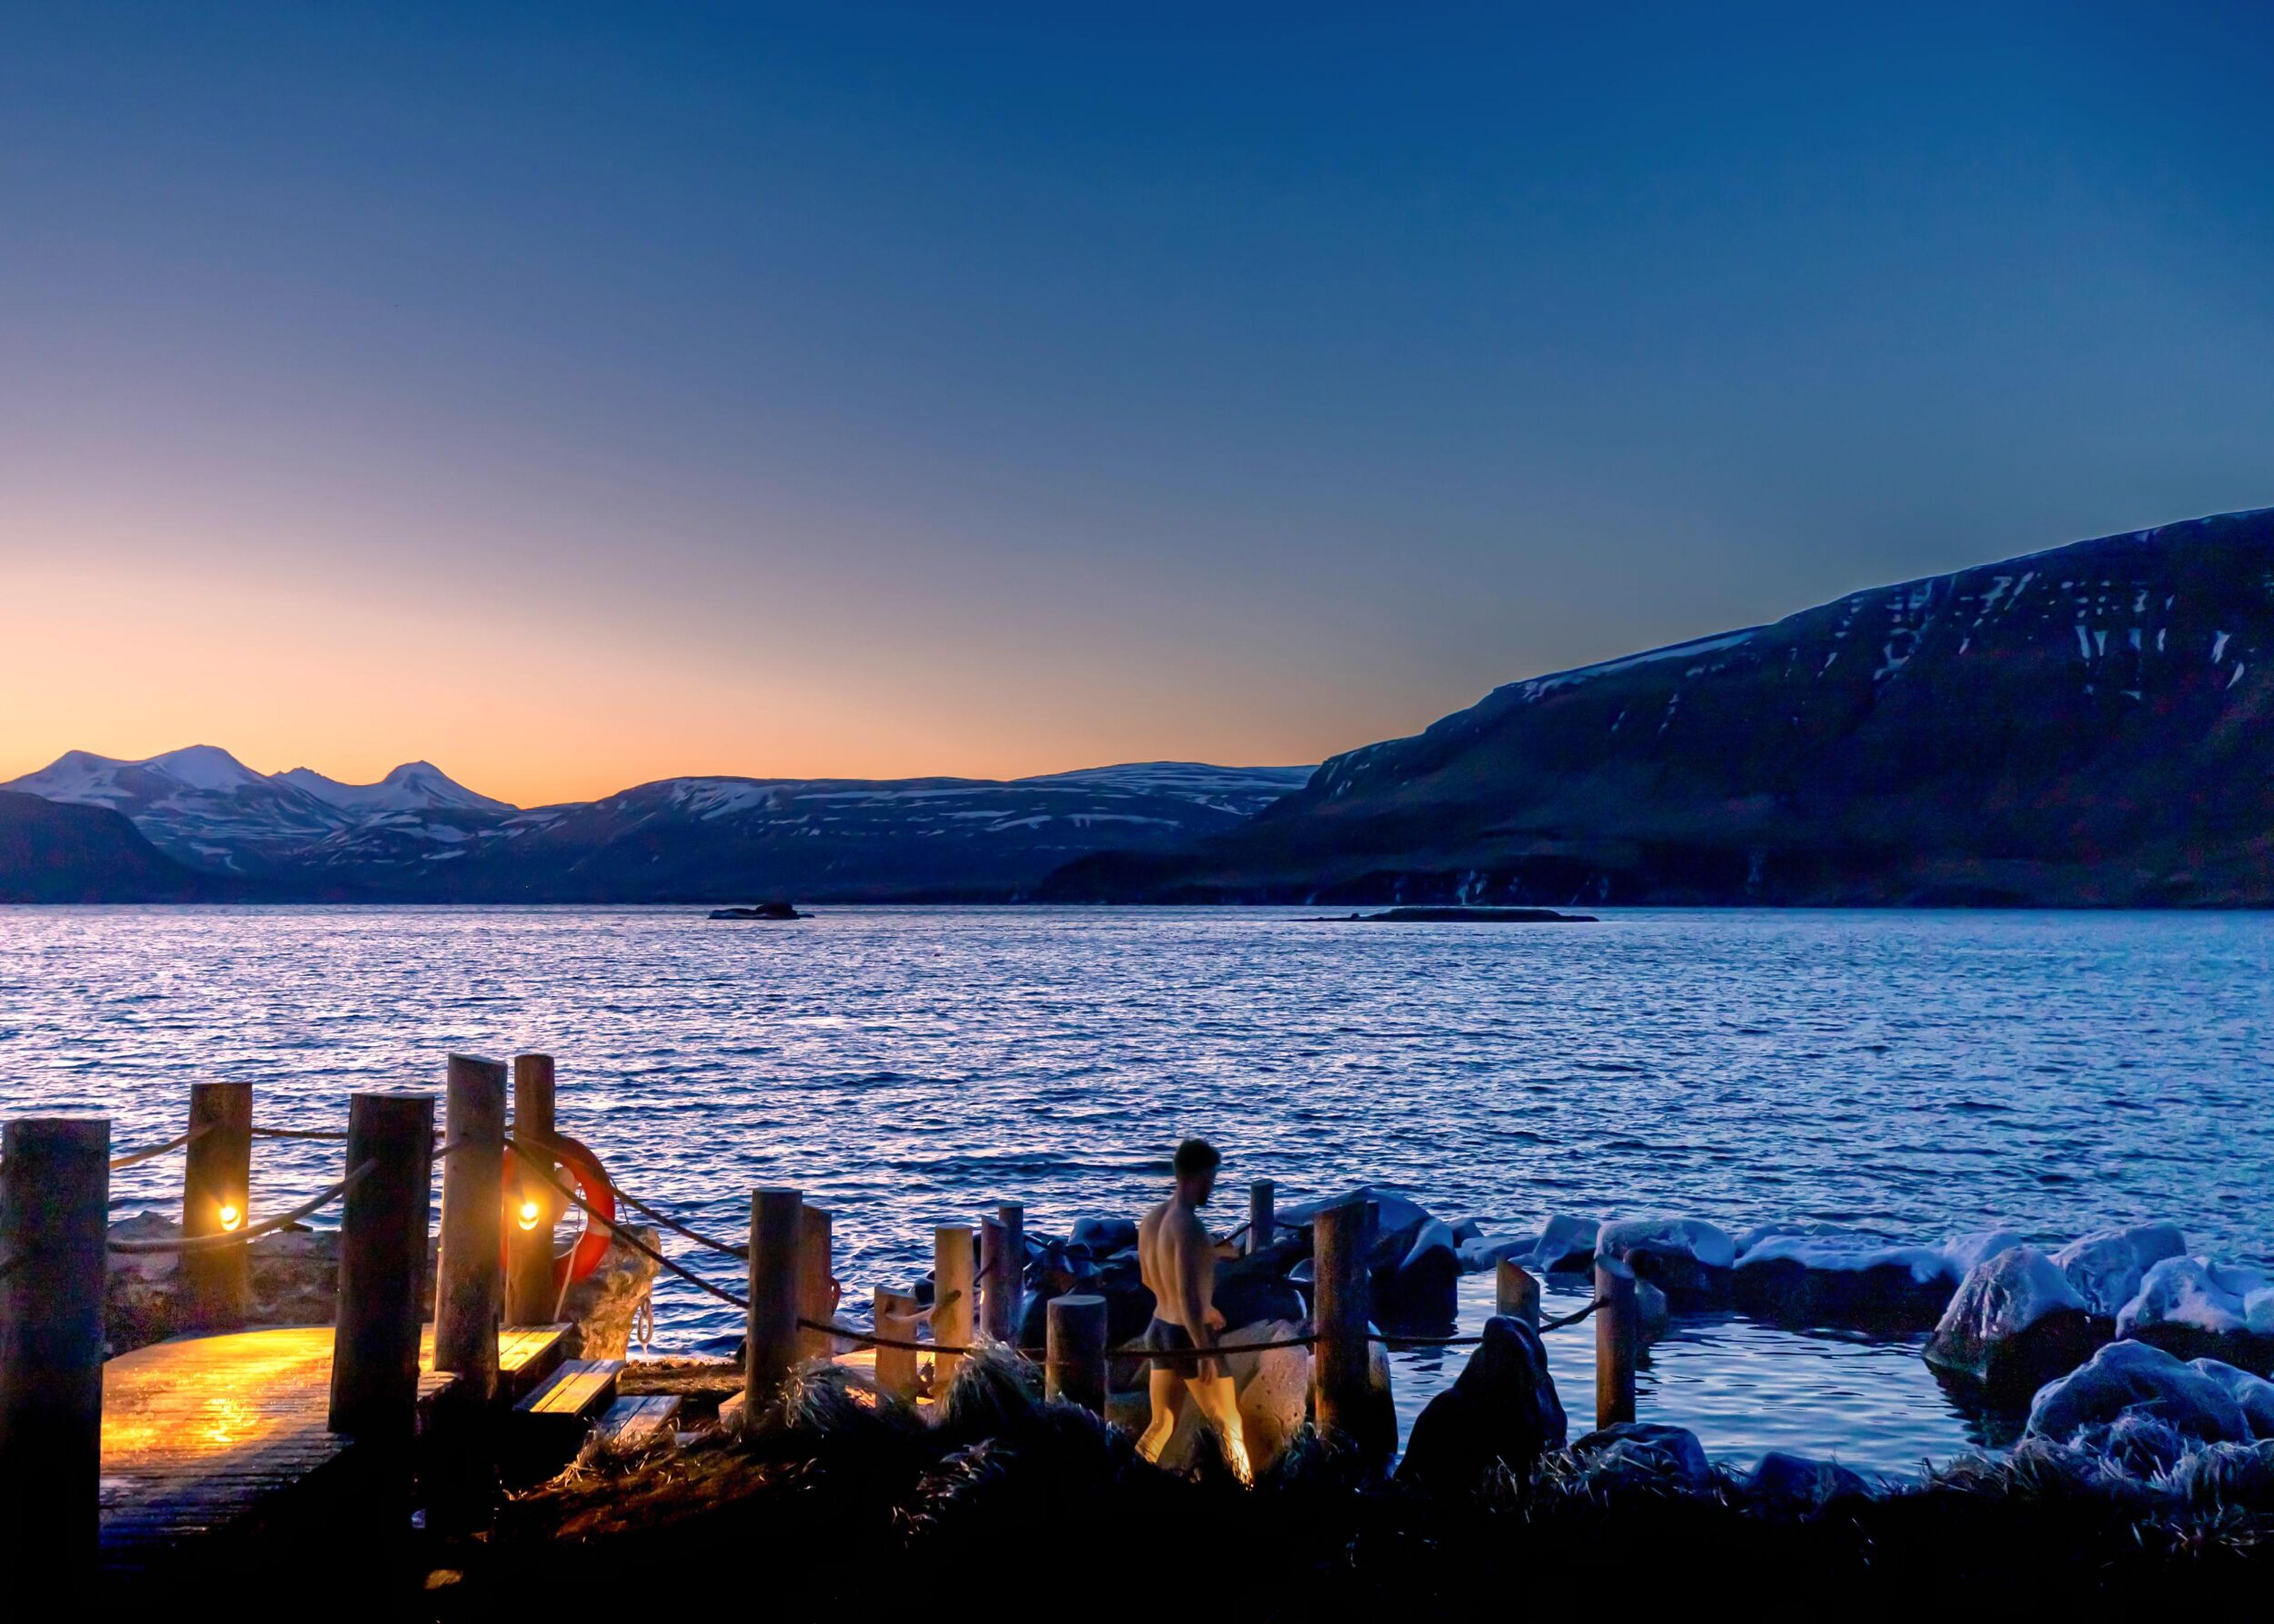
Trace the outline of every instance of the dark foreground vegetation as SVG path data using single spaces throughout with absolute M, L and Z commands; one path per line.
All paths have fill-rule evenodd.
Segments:
M 2012 1458 L 1963 1460 L 1907 1488 L 1861 1493 L 1847 1473 L 1771 1486 L 1638 1458 L 1587 1460 L 1584 1443 L 1524 1467 L 1497 1461 L 1470 1483 L 1422 1485 L 1373 1470 L 1354 1453 L 1305 1434 L 1251 1490 L 1220 1465 L 1172 1476 L 1138 1459 L 1130 1439 L 1077 1409 L 1037 1402 L 1026 1368 L 976 1360 L 961 1373 L 937 1425 L 830 1372 L 794 1383 L 778 1412 L 743 1437 L 716 1435 L 649 1457 L 591 1461 L 511 1504 L 485 1538 L 432 1543 L 424 1609 L 444 1620 L 492 1619 L 529 1597 L 571 1600 L 578 1613 L 626 1603 L 698 1618 L 711 1608 L 798 1619 L 962 1614 L 1083 1619 L 1473 1618 L 1511 1610 L 1585 1608 L 1588 1616 L 1648 1616 L 1726 1606 L 1809 1607 L 1871 1615 L 1902 1608 L 1997 1617 L 2022 1603 L 2041 1616 L 2083 1616 L 2264 1594 L 2274 1579 L 2274 1445 L 2201 1447 L 2142 1417 L 2067 1445 L 2031 1439 Z

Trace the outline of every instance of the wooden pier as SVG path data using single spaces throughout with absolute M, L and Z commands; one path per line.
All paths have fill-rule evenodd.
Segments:
M 585 1244 L 554 1260 L 550 1219 L 571 1202 L 600 1230 L 746 1313 L 740 1390 L 719 1406 L 720 1425 L 758 1415 L 783 1381 L 810 1357 L 866 1368 L 878 1390 L 908 1400 L 944 1391 L 960 1361 L 986 1347 L 1014 1345 L 1022 1318 L 1024 1207 L 1006 1201 L 981 1227 L 945 1224 L 935 1230 L 935 1301 L 879 1289 L 873 1333 L 838 1322 L 831 1217 L 789 1188 L 753 1192 L 748 1245 L 718 1240 L 639 1208 L 744 1268 L 742 1297 L 662 1254 L 610 1215 L 617 1192 L 590 1153 L 553 1131 L 551 1060 L 525 1055 L 515 1064 L 519 1121 L 507 1127 L 505 1065 L 460 1056 L 449 1062 L 448 1141 L 436 1142 L 433 1095 L 381 1091 L 351 1095 L 345 1130 L 253 1126 L 247 1085 L 206 1085 L 193 1096 L 190 1130 L 168 1143 L 113 1157 L 106 1119 L 18 1118 L 0 1135 L 0 1550 L 37 1552 L 54 1577 L 140 1587 L 251 1543 L 321 1565 L 332 1541 L 409 1542 L 414 1479 L 433 1530 L 457 1538 L 486 1527 L 501 1483 L 529 1468 L 548 1473 L 594 1432 L 616 1447 L 667 1439 L 680 1406 L 672 1395 L 618 1395 L 621 1359 L 562 1360 L 568 1325 L 500 1326 L 515 1307 L 556 1312 Z M 1309 1349 L 1310 1407 L 1322 1430 L 1343 1432 L 1384 1463 L 1395 1448 L 1395 1421 L 1371 1376 L 1370 1342 L 1412 1342 L 1371 1331 L 1367 1253 L 1373 1215 L 1357 1200 L 1316 1212 L 1314 1329 L 1256 1347 Z M 337 1312 L 330 1325 L 249 1329 L 244 1244 L 341 1202 Z M 104 1359 L 105 1252 L 179 1253 L 197 1331 Z M 1543 1330 L 1598 1310 L 1598 1425 L 1633 1418 L 1636 1340 L 1633 1277 L 1609 1261 L 1588 1311 L 1541 1325 L 1537 1282 L 1503 1264 L 1501 1306 Z M 1049 1303 L 1042 1355 L 1047 1392 L 1103 1414 L 1107 1409 L 1107 1316 L 1103 1298 L 1072 1294 Z M 259 1134 L 343 1139 L 345 1177 L 300 1207 L 253 1221 L 246 1191 L 251 1140 Z M 182 1238 L 106 1238 L 109 1169 L 189 1150 Z M 1250 1243 L 1276 1230 L 1274 1188 L 1263 1180 L 1250 1192 Z M 421 1322 L 422 1276 L 439 1237 L 434 1322 Z M 553 1176 L 572 1156 L 584 1159 L 575 1193 Z M 436 1171 L 444 1192 L 439 1223 L 429 1229 Z
M 348 1453 L 352 1440 L 328 1429 L 335 1327 L 324 1325 L 199 1335 L 173 1338 L 108 1360 L 103 1367 L 100 1517 L 102 1565 L 113 1575 L 139 1575 L 192 1540 L 224 1532 L 276 1508 L 279 1500 L 300 1492 Z M 524 1395 L 560 1363 L 566 1325 L 507 1328 L 499 1337 L 498 1369 L 506 1391 Z M 432 1327 L 423 1337 L 418 1392 L 422 1411 L 463 1379 L 433 1370 Z

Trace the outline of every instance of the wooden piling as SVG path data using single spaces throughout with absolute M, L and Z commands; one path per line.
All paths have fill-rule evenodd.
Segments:
M 997 1241 L 986 1249 L 987 1289 L 983 1301 L 985 1334 L 996 1340 L 1015 1345 L 1019 1339 L 1022 1318 L 1026 1253 L 1023 1229 L 1023 1203 L 1005 1201 L 999 1203 L 992 1230 Z
M 935 1228 L 934 1298 L 931 1322 L 934 1341 L 944 1347 L 964 1348 L 973 1342 L 975 1318 L 975 1267 L 974 1230 L 968 1224 L 951 1224 Z M 943 1353 L 936 1355 L 932 1390 L 935 1396 L 944 1395 L 962 1356 Z
M 1101 1295 L 1070 1294 L 1051 1299 L 1046 1305 L 1045 1398 L 1075 1403 L 1102 1416 L 1104 1412 L 1107 1386 L 1107 1303 Z
M 252 1143 L 252 1086 L 248 1082 L 200 1082 L 192 1084 L 182 1210 L 182 1230 L 185 1239 L 226 1233 L 242 1229 L 252 1222 L 249 1191 Z M 248 1319 L 251 1301 L 249 1257 L 245 1244 L 185 1252 L 180 1259 L 184 1321 L 191 1328 L 212 1330 L 240 1329 Z
M 802 1319 L 819 1322 L 833 1322 L 839 1294 L 833 1274 L 833 1217 L 830 1212 L 808 1205 L 802 1207 L 799 1252 L 799 1314 Z M 800 1359 L 832 1359 L 840 1350 L 838 1340 L 832 1334 L 802 1327 L 798 1337 Z
M 83 1586 L 92 1583 L 97 1562 L 110 1132 L 105 1118 L 50 1116 L 15 1118 L 0 1134 L 0 1548 L 13 1548 L 25 1559 L 9 1568 L 22 1605 L 37 1612 L 26 1584 Z M 87 1598 L 80 1588 L 50 1590 L 50 1596 Z
M 431 1194 L 434 1101 L 426 1094 L 366 1093 L 350 1096 L 345 1162 L 350 1171 L 370 1161 L 373 1169 L 348 1189 L 343 1202 L 328 1429 L 364 1440 L 407 1447 L 415 1432 L 422 1306 Z
M 507 1255 L 504 1317 L 506 1324 L 525 1326 L 551 1322 L 560 1296 L 554 1282 L 553 1234 L 562 1201 L 546 1177 L 553 1172 L 553 1163 L 543 1154 L 555 1137 L 555 1067 L 552 1056 L 523 1052 L 512 1061 L 514 1109 L 513 1138 L 523 1151 L 543 1159 L 535 1164 L 524 1155 L 509 1155 L 507 1167 L 508 1210 L 504 1217 Z
M 1313 1219 L 1314 1317 L 1317 1341 L 1314 1349 L 1314 1403 L 1319 1431 L 1359 1440 L 1367 1435 L 1371 1383 L 1367 1338 L 1369 1317 L 1368 1226 L 1365 1206 L 1353 1202 L 1320 1209 Z
M 503 1312 L 503 1146 L 508 1070 L 501 1062 L 452 1054 L 448 1062 L 440 1238 L 435 1314 L 434 1368 L 463 1376 L 465 1391 L 486 1401 L 496 1396 L 499 1378 L 497 1333 Z
M 1637 1280 L 1630 1266 L 1623 1260 L 1598 1257 L 1595 1266 L 1596 1327 L 1596 1403 L 1598 1429 L 1636 1419 L 1636 1368 L 1639 1346 L 1639 1325 Z
M 1538 1280 L 1522 1267 L 1504 1258 L 1497 1262 L 1495 1276 L 1495 1314 L 1521 1320 L 1537 1331 L 1540 1323 L 1541 1287 Z
M 1271 1179 L 1258 1179 L 1251 1182 L 1249 1192 L 1249 1217 L 1246 1251 L 1251 1254 L 1259 1252 L 1271 1244 L 1276 1231 L 1276 1184 Z
M 997 1276 L 1004 1253 L 1000 1221 L 995 1216 L 982 1216 L 978 1229 L 978 1275 L 981 1286 L 977 1312 L 977 1321 L 980 1335 L 993 1340 L 1002 1340 L 1000 1307 L 1004 1294 L 998 1289 Z
M 877 1286 L 873 1292 L 873 1322 L 877 1335 L 904 1341 L 915 1340 L 918 1305 L 913 1295 Z M 875 1377 L 879 1391 L 912 1402 L 918 1393 L 918 1354 L 913 1350 L 879 1346 L 876 1350 Z
M 798 1190 L 769 1188 L 753 1192 L 750 1217 L 743 1414 L 745 1425 L 755 1423 L 796 1367 L 800 1357 L 799 1319 L 801 1259 L 803 1204 Z

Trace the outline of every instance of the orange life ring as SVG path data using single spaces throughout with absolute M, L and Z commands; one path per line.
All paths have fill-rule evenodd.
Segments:
M 587 1209 L 583 1229 L 568 1252 L 554 1259 L 553 1279 L 556 1293 L 594 1273 L 608 1249 L 614 1233 L 609 1222 L 615 1215 L 614 1189 L 596 1154 L 580 1142 L 565 1135 L 556 1135 L 553 1148 L 555 1158 L 574 1178 L 578 1196 Z

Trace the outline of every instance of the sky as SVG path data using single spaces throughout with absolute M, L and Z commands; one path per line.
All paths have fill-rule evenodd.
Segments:
M 521 804 L 588 797 L 670 774 L 1005 777 L 1145 758 L 1290 764 L 1418 729 L 1504 681 L 1780 616 L 1849 590 L 2176 518 L 2274 503 L 2274 152 L 2263 107 L 2274 9 L 2257 6 L 1286 6 L 63 5 L 0 4 L 0 779 L 76 748 L 132 757 L 198 741 L 360 781 L 415 757 Z

